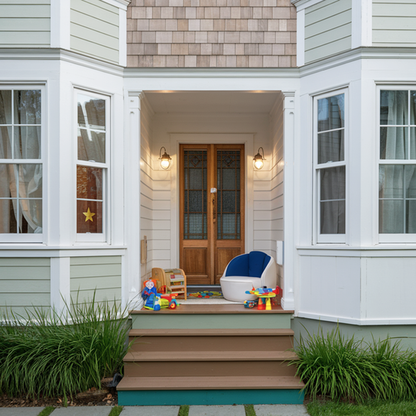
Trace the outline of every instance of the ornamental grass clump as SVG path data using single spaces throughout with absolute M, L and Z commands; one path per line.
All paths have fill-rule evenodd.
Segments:
M 122 309 L 116 301 L 97 302 L 94 295 L 90 302 L 78 302 L 78 298 L 65 307 L 65 311 L 61 314 L 36 308 L 26 311 L 26 317 L 15 314 L 11 311 L 3 313 L 0 329 L 0 393 L 11 397 L 26 396 L 31 398 L 64 396 L 68 397 L 92 387 L 101 387 L 100 381 L 104 377 L 110 377 L 122 369 L 123 358 L 129 346 L 126 342 L 129 329 L 127 308 Z
M 325 334 L 321 328 L 317 334 L 310 335 L 309 331 L 307 340 L 301 337 L 298 346 L 295 350 L 299 359 L 291 363 L 297 366 L 297 374 L 305 384 L 304 391 L 314 399 L 318 396 L 324 396 L 336 401 L 343 400 L 348 400 L 360 403 L 365 400 L 373 398 L 392 401 L 403 400 L 412 400 L 416 398 L 416 353 L 412 350 L 401 351 L 399 341 L 394 342 L 390 339 L 379 341 L 374 340 L 369 345 L 362 340 L 357 340 L 353 337 L 349 338 L 343 336 L 338 327 Z

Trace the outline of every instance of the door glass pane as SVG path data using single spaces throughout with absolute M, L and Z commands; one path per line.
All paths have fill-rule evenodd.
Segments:
M 185 150 L 184 153 L 184 227 L 184 240 L 190 239 L 207 240 L 207 150 Z
M 241 238 L 241 233 L 240 224 L 241 220 L 240 211 L 240 151 L 220 150 L 217 153 L 217 186 L 218 190 L 217 201 L 217 240 L 237 240 Z

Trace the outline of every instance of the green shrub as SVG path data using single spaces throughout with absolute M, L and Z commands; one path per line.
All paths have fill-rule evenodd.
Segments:
M 324 335 L 322 328 L 317 333 L 312 335 L 308 333 L 308 339 L 304 340 L 301 336 L 298 346 L 295 350 L 299 359 L 289 364 L 297 365 L 297 374 L 305 384 L 305 392 L 313 398 L 324 396 L 334 400 L 346 399 L 358 402 L 371 398 L 387 400 L 413 400 L 416 396 L 416 353 L 411 350 L 401 351 L 399 341 L 394 342 L 390 339 L 379 341 L 373 340 L 371 344 L 367 344 L 362 340 L 355 340 L 354 337 L 348 339 L 342 335 L 338 327 Z
M 31 397 L 71 396 L 77 392 L 86 390 L 92 387 L 101 387 L 100 380 L 104 377 L 110 377 L 122 368 L 124 354 L 128 348 L 126 342 L 129 329 L 127 308 L 122 309 L 117 302 L 96 302 L 95 295 L 90 302 L 81 302 L 71 300 L 71 305 L 66 305 L 64 313 L 58 314 L 53 310 L 49 312 L 35 308 L 31 311 L 26 311 L 28 317 L 24 318 L 11 312 L 3 313 L 2 319 L 3 323 L 0 327 L 0 393 L 14 397 L 24 395 Z

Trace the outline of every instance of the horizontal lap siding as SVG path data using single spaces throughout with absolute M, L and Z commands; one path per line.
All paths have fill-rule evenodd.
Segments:
M 50 0 L 18 0 L 12 1 L 0 0 L 0 47 L 50 47 Z
M 50 258 L 0 258 L 0 310 L 4 311 L 7 308 L 11 308 L 15 313 L 24 314 L 25 308 L 32 309 L 32 306 L 50 308 Z
M 118 8 L 100 0 L 71 0 L 71 26 L 70 30 L 71 36 L 71 49 L 75 51 L 79 52 L 112 62 L 118 63 L 119 59 L 119 12 Z
M 121 301 L 121 275 L 122 271 L 121 262 L 121 256 L 97 256 L 93 257 L 83 257 L 71 258 L 70 263 L 70 292 L 73 300 L 77 299 L 81 302 L 92 299 L 95 291 L 96 300 L 99 302 L 106 300 L 112 301 L 113 300 Z
M 352 15 L 352 9 L 351 0 L 326 0 L 307 9 L 305 16 L 305 59 L 306 63 L 313 61 L 351 49 Z
M 373 0 L 373 29 L 372 33 L 374 46 L 416 46 L 416 3 L 412 0 L 401 0 L 391 1 Z

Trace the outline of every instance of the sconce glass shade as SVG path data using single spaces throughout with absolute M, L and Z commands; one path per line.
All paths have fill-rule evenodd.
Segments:
M 253 160 L 253 164 L 255 169 L 258 170 L 262 169 L 264 165 L 264 151 L 262 147 L 261 146 L 258 150 L 258 153 L 254 156 Z M 261 152 L 263 154 L 260 154 L 260 150 Z
M 160 149 L 160 159 L 159 157 L 160 162 L 160 166 L 165 170 L 169 169 L 170 165 L 170 161 L 172 160 L 169 154 L 167 154 L 165 146 Z M 162 153 L 162 149 L 164 149 L 164 152 L 162 156 Z

